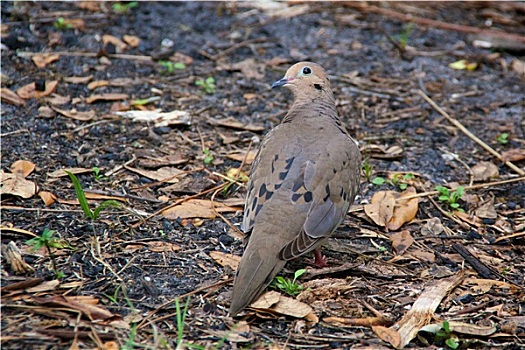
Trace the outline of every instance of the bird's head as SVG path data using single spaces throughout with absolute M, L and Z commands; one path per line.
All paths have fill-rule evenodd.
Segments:
M 295 95 L 302 91 L 330 91 L 330 82 L 324 69 L 318 64 L 311 62 L 299 62 L 290 67 L 283 78 L 275 82 L 271 85 L 271 89 L 283 86 L 289 88 Z

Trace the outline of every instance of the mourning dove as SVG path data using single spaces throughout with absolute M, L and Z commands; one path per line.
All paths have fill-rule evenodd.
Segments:
M 335 101 L 326 73 L 320 65 L 310 62 L 300 62 L 289 68 L 284 77 L 272 84 L 272 88 L 284 86 L 290 89 L 294 96 L 293 104 L 281 123 L 266 135 L 252 165 L 241 229 L 249 235 L 234 282 L 230 315 L 235 316 L 259 296 L 288 261 L 318 248 L 334 231 L 342 221 L 354 199 L 359 186 L 361 156 L 357 144 L 343 127 L 336 110 Z

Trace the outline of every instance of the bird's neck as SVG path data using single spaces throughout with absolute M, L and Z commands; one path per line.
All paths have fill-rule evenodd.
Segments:
M 335 104 L 335 100 L 332 94 L 324 92 L 323 93 L 306 96 L 296 95 L 293 103 L 288 113 L 285 117 L 282 122 L 299 122 L 306 119 L 327 118 L 332 119 L 336 122 L 339 122 L 339 118 Z

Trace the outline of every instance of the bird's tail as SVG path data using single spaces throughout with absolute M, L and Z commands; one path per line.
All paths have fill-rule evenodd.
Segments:
M 260 247 L 254 239 L 256 237 L 251 237 L 242 258 L 235 278 L 233 290 L 232 300 L 229 313 L 232 317 L 236 315 L 260 296 L 265 289 L 284 266 L 286 261 L 279 259 L 277 247 L 273 249 L 270 247 Z M 270 252 L 264 248 L 269 248 Z

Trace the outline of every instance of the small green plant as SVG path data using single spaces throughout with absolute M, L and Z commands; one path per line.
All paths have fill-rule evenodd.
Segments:
M 375 185 L 381 185 L 385 183 L 386 181 L 386 179 L 382 177 L 374 177 L 371 181 L 372 184 Z
M 459 346 L 459 341 L 458 337 L 454 334 L 452 332 L 448 321 L 444 321 L 441 329 L 436 333 L 435 334 L 435 340 L 436 342 L 440 342 L 444 340 L 446 345 L 450 348 L 453 349 L 457 349 Z
M 177 62 L 175 63 L 171 61 L 158 61 L 159 65 L 163 68 L 169 73 L 171 74 L 174 73 L 175 69 L 182 70 L 186 68 L 186 66 L 185 64 L 181 62 Z
M 364 161 L 362 165 L 363 172 L 366 179 L 370 182 L 371 177 L 374 171 L 374 165 L 369 162 L 369 158 L 367 156 Z
M 509 140 L 508 139 L 509 134 L 507 133 L 503 133 L 497 136 L 497 140 L 500 144 L 504 145 L 508 144 Z
M 398 173 L 395 173 L 391 181 L 393 185 L 399 187 L 399 189 L 404 190 L 408 187 L 408 183 L 404 182 L 405 181 L 412 179 L 415 177 L 412 173 L 407 173 L 402 176 Z
M 187 298 L 185 305 L 183 310 L 181 312 L 181 307 L 180 303 L 179 298 L 175 299 L 176 316 L 177 338 L 177 349 L 182 348 L 182 342 L 184 334 L 185 320 L 187 312 L 189 305 L 190 298 Z
M 58 280 L 64 277 L 64 273 L 58 270 L 57 267 L 55 256 L 53 249 L 57 249 L 70 248 L 69 244 L 62 240 L 53 236 L 56 234 L 57 230 L 50 230 L 49 228 L 45 228 L 40 237 L 35 237 L 25 242 L 28 245 L 30 245 L 32 250 L 37 250 L 43 247 L 45 247 L 51 259 L 53 270 Z
M 273 286 L 285 293 L 291 296 L 295 296 L 299 294 L 303 290 L 303 286 L 297 283 L 296 280 L 302 275 L 306 272 L 306 269 L 299 269 L 294 273 L 294 277 L 291 281 L 281 276 L 276 276 L 274 281 Z
M 405 49 L 408 42 L 408 40 L 412 31 L 413 25 L 410 21 L 405 27 L 403 31 L 398 36 L 398 43 L 402 49 Z
M 377 247 L 378 251 L 382 253 L 387 252 L 388 249 L 384 246 L 379 246 Z
M 118 13 L 127 13 L 133 8 L 138 6 L 138 2 L 136 1 L 131 1 L 133 2 L 125 3 L 126 4 L 120 3 L 114 3 L 112 6 L 113 10 Z
M 450 208 L 463 212 L 465 211 L 460 207 L 459 201 L 462 197 L 464 193 L 464 187 L 461 186 L 457 187 L 455 191 L 451 191 L 447 188 L 443 186 L 436 186 L 436 190 L 440 193 L 439 200 L 444 203 L 447 203 Z
M 92 170 L 94 174 L 94 177 L 96 181 L 100 181 L 107 180 L 107 177 L 102 174 L 100 169 L 97 167 L 93 167 Z
M 67 173 L 71 180 L 75 189 L 76 195 L 82 209 L 86 217 L 92 220 L 98 219 L 100 212 L 104 209 L 109 207 L 120 208 L 120 204 L 115 200 L 107 200 L 103 202 L 97 207 L 93 211 L 89 206 L 88 202 L 83 189 L 77 177 L 72 173 L 68 171 L 64 171 Z
M 203 159 L 204 164 L 208 165 L 211 164 L 214 158 L 213 154 L 211 154 L 211 151 L 208 148 L 202 149 L 205 156 L 204 161 Z
M 200 79 L 195 82 L 196 85 L 201 87 L 207 94 L 214 94 L 216 91 L 215 79 L 213 77 L 209 77 L 204 80 Z
M 53 22 L 53 26 L 57 29 L 61 31 L 65 31 L 65 30 L 73 28 L 73 25 L 66 21 L 63 17 L 59 17 Z

